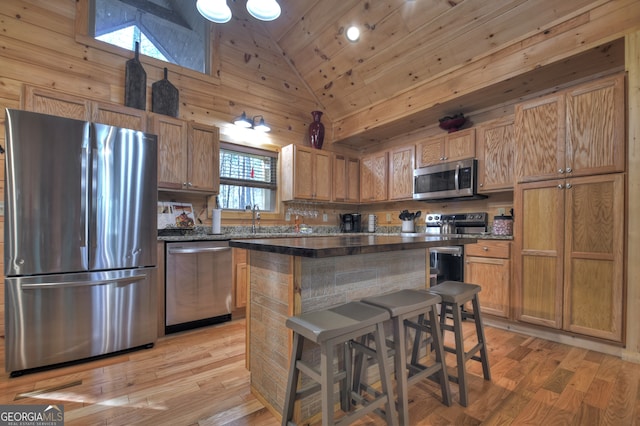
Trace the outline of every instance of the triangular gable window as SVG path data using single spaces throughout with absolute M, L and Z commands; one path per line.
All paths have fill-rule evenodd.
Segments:
M 133 25 L 126 28 L 121 29 L 102 35 L 96 37 L 96 39 L 130 50 L 134 50 L 136 41 L 140 43 L 140 53 L 154 58 L 169 62 L 167 58 L 137 26 Z

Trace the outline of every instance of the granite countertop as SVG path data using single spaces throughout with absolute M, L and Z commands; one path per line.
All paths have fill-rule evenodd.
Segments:
M 283 238 L 309 238 L 335 236 L 402 236 L 402 233 L 398 232 L 383 233 L 379 232 L 373 233 L 347 233 L 325 232 L 317 232 L 309 234 L 289 232 L 259 232 L 254 234 L 250 232 L 234 231 L 217 234 L 212 234 L 200 232 L 188 233 L 184 235 L 164 236 L 158 236 L 158 241 L 176 242 L 187 241 L 218 241 L 242 239 L 260 239 Z M 514 236 L 498 236 L 488 233 L 476 234 L 453 235 L 464 238 L 474 238 L 478 240 L 503 240 L 512 241 Z M 449 236 L 451 235 L 442 235 L 437 234 L 428 236 L 432 237 Z
M 460 245 L 477 242 L 476 238 L 459 235 L 429 235 L 405 237 L 400 235 L 390 235 L 372 234 L 368 235 L 356 234 L 339 234 L 330 236 L 320 236 L 244 239 L 234 239 L 229 242 L 231 247 L 297 256 L 319 258 L 374 253 L 390 251 L 420 249 L 448 245 Z

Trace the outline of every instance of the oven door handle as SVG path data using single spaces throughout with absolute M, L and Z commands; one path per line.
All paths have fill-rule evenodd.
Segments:
M 430 252 L 436 254 L 446 254 L 456 256 L 462 256 L 463 252 L 462 248 L 457 246 L 453 246 L 451 247 L 440 247 L 432 248 L 431 247 Z

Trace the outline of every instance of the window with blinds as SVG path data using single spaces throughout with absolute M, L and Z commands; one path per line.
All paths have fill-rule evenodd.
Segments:
M 225 143 L 221 143 L 220 152 L 220 188 L 219 199 L 221 208 L 231 210 L 244 210 L 248 207 L 256 206 L 262 211 L 275 211 L 277 195 L 277 153 L 260 149 Z

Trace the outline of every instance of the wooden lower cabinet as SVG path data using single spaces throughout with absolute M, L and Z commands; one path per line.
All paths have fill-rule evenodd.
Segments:
M 232 277 L 233 283 L 234 305 L 235 308 L 244 308 L 247 304 L 247 296 L 248 292 L 247 285 L 247 250 L 241 249 L 233 248 L 232 254 L 233 262 L 232 260 L 233 266 Z
M 621 173 L 529 183 L 517 186 L 514 205 L 523 220 L 516 221 L 515 256 L 516 279 L 515 312 L 517 320 L 618 342 L 623 341 L 624 246 L 625 176 Z
M 484 240 L 474 244 L 465 245 L 465 268 L 464 272 L 465 282 L 477 284 L 482 287 L 479 297 L 482 313 L 505 318 L 510 318 L 510 299 L 511 265 L 510 256 L 511 242 L 499 240 Z

